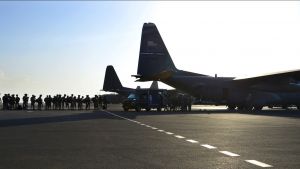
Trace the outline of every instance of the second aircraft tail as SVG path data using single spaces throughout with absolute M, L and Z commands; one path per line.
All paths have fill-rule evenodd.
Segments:
M 110 65 L 106 67 L 106 71 L 105 76 L 103 88 L 104 91 L 110 91 L 112 92 L 122 89 L 123 87 L 117 75 L 115 70 L 114 70 L 113 66 Z

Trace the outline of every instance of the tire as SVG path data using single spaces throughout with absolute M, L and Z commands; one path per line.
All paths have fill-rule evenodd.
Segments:
M 227 108 L 227 110 L 232 111 L 234 111 L 236 107 L 235 105 L 228 105 Z

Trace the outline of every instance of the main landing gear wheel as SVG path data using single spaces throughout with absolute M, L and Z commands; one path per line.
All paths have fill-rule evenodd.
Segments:
M 228 105 L 227 108 L 227 110 L 232 111 L 234 111 L 236 107 L 237 106 L 232 105 Z

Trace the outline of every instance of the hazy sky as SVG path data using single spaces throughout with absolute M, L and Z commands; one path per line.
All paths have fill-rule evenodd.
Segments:
M 6 2 L 0 1 L 0 93 L 54 94 L 58 93 L 75 94 L 98 94 L 103 84 L 105 69 L 108 64 L 114 66 L 124 86 L 131 87 L 141 86 L 148 87 L 151 83 L 136 83 L 130 75 L 136 74 L 142 26 L 144 22 L 152 22 L 156 24 L 177 68 L 210 75 L 238 77 L 253 76 L 261 74 L 296 69 L 300 69 L 300 2 L 260 2 L 256 1 L 226 2 L 177 2 L 138 2 L 130 1 L 124 2 L 96 1 L 86 2 L 78 1 L 48 2 L 44 1 L 32 2 Z M 167 87 L 161 83 L 159 87 Z

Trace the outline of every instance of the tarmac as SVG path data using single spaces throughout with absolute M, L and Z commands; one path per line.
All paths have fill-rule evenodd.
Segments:
M 289 111 L 283 110 L 265 110 L 261 112 L 228 112 L 222 107 L 193 107 L 193 112 L 158 112 L 154 111 L 148 112 L 122 112 L 120 105 L 109 105 L 108 110 L 70 111 L 0 111 L 0 168 L 7 169 L 94 169 L 98 168 L 113 169 L 117 168 L 140 169 L 154 169 L 158 168 L 169 169 L 200 169 L 248 169 L 268 167 L 272 168 L 293 169 L 300 168 L 300 112 L 293 110 Z

